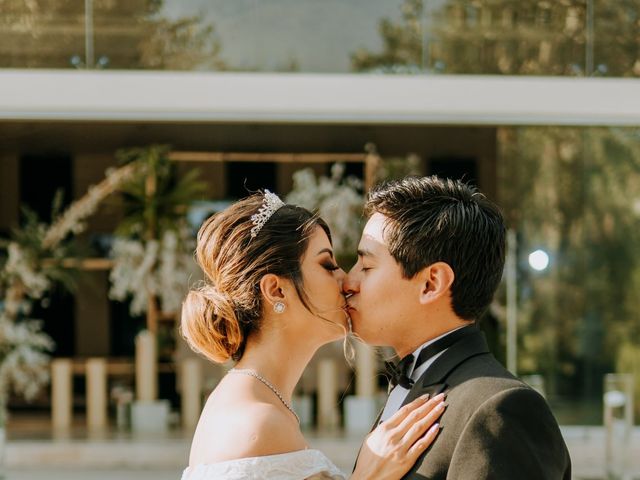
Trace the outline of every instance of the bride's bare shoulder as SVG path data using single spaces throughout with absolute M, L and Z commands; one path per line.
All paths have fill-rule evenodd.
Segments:
M 207 464 L 242 458 L 279 454 L 305 449 L 307 445 L 292 414 L 288 411 L 272 404 L 252 401 L 240 401 L 226 404 L 210 405 L 204 411 L 195 433 L 190 456 L 190 465 Z

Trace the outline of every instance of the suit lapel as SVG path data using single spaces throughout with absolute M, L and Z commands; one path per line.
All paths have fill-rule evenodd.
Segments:
M 380 421 L 382 415 L 384 411 L 385 405 L 383 405 L 378 414 L 369 432 L 370 433 L 375 429 Z
M 439 357 L 434 362 L 415 383 L 407 395 L 401 406 L 406 405 L 420 396 L 427 393 L 432 397 L 446 390 L 447 386 L 445 380 L 451 371 L 470 358 L 478 355 L 490 353 L 484 334 L 479 331 L 464 337 L 450 347 Z
M 489 349 L 484 334 L 479 331 L 462 338 L 450 347 L 439 357 L 434 362 L 415 383 L 403 402 L 401 407 L 409 403 L 424 394 L 428 393 L 431 398 L 447 389 L 448 385 L 446 384 L 445 380 L 449 373 L 462 363 L 468 359 L 475 356 L 489 353 Z M 380 411 L 370 431 L 374 430 L 378 424 L 384 410 L 384 406 Z M 356 462 L 360 453 L 359 450 Z

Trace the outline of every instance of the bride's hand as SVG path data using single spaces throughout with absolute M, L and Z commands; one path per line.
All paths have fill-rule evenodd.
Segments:
M 366 437 L 359 455 L 356 467 L 350 480 L 378 479 L 397 480 L 406 474 L 425 450 L 431 445 L 439 431 L 439 424 L 435 422 L 441 415 L 446 407 L 444 400 L 445 394 L 439 394 L 429 401 L 427 396 L 421 397 L 406 405 L 378 427 Z

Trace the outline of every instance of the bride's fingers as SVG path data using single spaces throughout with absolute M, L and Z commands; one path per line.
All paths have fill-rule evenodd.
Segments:
M 426 402 L 413 408 L 395 425 L 401 433 L 403 436 L 409 428 L 419 420 L 423 418 L 441 402 L 444 400 L 446 394 L 442 393 L 430 399 Z
M 430 395 L 426 394 L 414 400 L 401 408 L 382 424 L 388 429 L 396 427 L 399 425 L 414 411 L 427 403 Z
M 446 403 L 442 400 L 434 406 L 427 414 L 413 422 L 407 429 L 402 442 L 409 447 L 418 441 L 438 420 L 446 408 Z M 424 409 L 420 409 L 416 412 L 419 412 Z
M 402 431 L 404 433 L 418 421 L 422 419 L 426 416 L 440 404 L 444 401 L 446 395 L 443 392 L 428 401 L 411 412 L 398 426 Z
M 440 431 L 440 427 L 438 423 L 434 423 L 431 427 L 426 434 L 417 440 L 409 449 L 407 453 L 408 458 L 413 464 L 417 459 L 433 442 Z

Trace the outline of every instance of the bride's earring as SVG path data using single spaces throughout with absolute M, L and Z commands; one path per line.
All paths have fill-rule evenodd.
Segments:
M 279 301 L 274 304 L 274 311 L 279 314 L 283 313 L 286 307 L 285 304 Z

